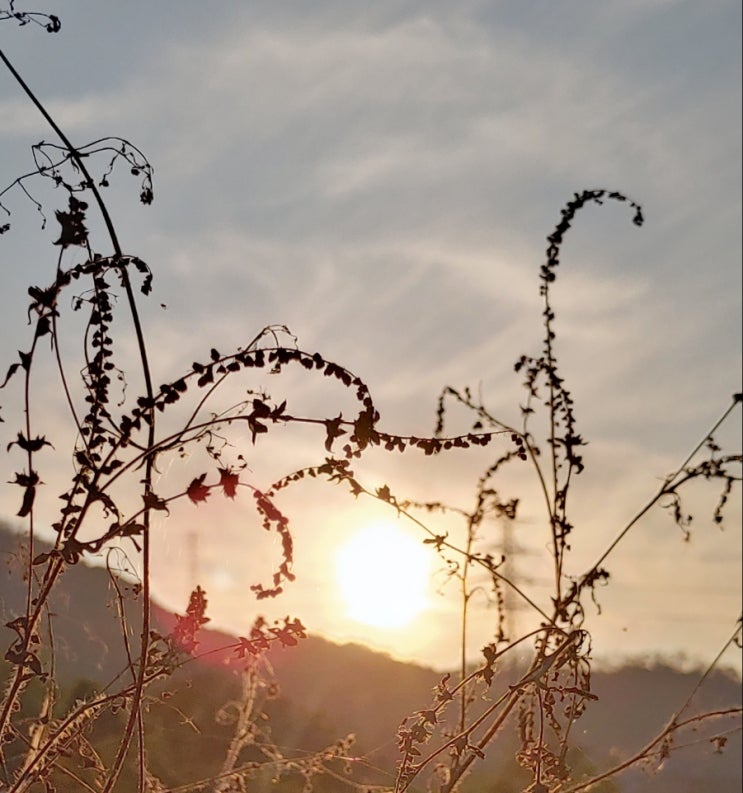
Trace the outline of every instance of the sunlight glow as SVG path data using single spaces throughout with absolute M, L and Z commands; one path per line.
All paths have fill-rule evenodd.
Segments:
M 351 619 L 364 624 L 386 628 L 399 628 L 406 625 L 428 606 L 426 595 L 430 572 L 430 555 L 423 545 L 390 524 L 381 523 L 359 530 L 337 553 L 337 580 Z

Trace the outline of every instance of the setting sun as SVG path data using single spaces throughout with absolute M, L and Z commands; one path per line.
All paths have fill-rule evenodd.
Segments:
M 427 607 L 426 593 L 430 569 L 430 557 L 423 545 L 390 524 L 375 524 L 359 531 L 339 549 L 337 556 L 337 578 L 349 617 L 364 624 L 387 628 L 398 628 L 407 624 Z

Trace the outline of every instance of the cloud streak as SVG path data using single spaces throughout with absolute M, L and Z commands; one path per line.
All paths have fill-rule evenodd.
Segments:
M 677 2 L 626 3 L 497 4 L 392 2 L 360 10 L 343 3 L 261 5 L 227 1 L 213 14 L 194 2 L 180 2 L 177 16 L 156 5 L 136 36 L 112 35 L 110 11 L 70 11 L 59 43 L 26 37 L 13 56 L 45 89 L 45 100 L 77 141 L 116 132 L 144 148 L 155 166 L 156 205 L 144 213 L 117 188 L 110 196 L 129 248 L 150 262 L 156 274 L 156 299 L 169 307 L 144 309 L 158 368 L 174 375 L 214 345 L 223 350 L 248 340 L 266 323 L 286 323 L 302 345 L 349 366 L 371 385 L 390 430 L 430 431 L 435 400 L 442 385 L 474 386 L 510 421 L 518 421 L 519 379 L 512 364 L 521 353 L 540 350 L 538 274 L 549 232 L 573 191 L 588 187 L 620 188 L 645 206 L 648 224 L 637 231 L 623 206 L 585 210 L 567 240 L 555 293 L 559 350 L 597 466 L 612 482 L 587 475 L 583 497 L 618 512 L 625 492 L 639 496 L 643 490 L 630 472 L 644 463 L 651 482 L 674 467 L 740 382 L 740 79 L 739 4 L 720 0 L 698 8 Z M 0 142 L 13 147 L 2 171 L 15 178 L 21 139 L 40 127 L 8 86 L 0 86 Z M 291 375 L 306 406 L 319 409 L 330 396 L 325 386 Z M 321 514 L 313 517 L 321 546 L 361 517 L 351 509 L 326 529 Z M 331 595 L 313 590 L 316 629 L 334 632 Z M 183 574 L 163 569 L 162 592 L 184 600 Z M 609 531 L 585 509 L 588 547 L 599 547 Z M 434 481 L 466 486 L 459 465 L 442 463 Z M 425 475 L 391 462 L 401 486 L 418 487 Z M 240 607 L 223 574 L 223 623 Z M 25 261 L 21 240 L 2 239 L 9 260 Z M 732 557 L 715 561 L 716 575 L 731 576 L 738 570 Z M 31 256 L 27 276 L 45 283 L 40 256 Z M 121 26 L 135 26 L 131 11 L 120 11 Z M 298 447 L 310 457 L 313 442 L 304 436 Z M 75 59 L 84 46 L 94 69 Z M 12 280 L 12 294 L 24 296 L 25 285 Z M 263 378 L 262 386 L 281 391 L 282 383 Z M 310 564 L 306 574 L 313 582 L 323 578 Z

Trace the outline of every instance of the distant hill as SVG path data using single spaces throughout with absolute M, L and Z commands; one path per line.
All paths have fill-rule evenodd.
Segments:
M 294 647 L 270 652 L 270 658 L 282 697 L 267 704 L 275 738 L 286 746 L 315 750 L 352 731 L 358 738 L 354 749 L 366 764 L 393 772 L 396 759 L 395 733 L 402 719 L 427 705 L 441 675 L 433 670 L 400 662 L 357 645 L 339 645 L 312 635 Z M 599 769 L 612 765 L 650 738 L 693 688 L 696 676 L 667 665 L 644 666 L 638 663 L 613 671 L 594 671 L 592 687 L 601 700 L 576 723 L 575 741 L 584 753 L 582 765 Z M 70 689 L 108 682 L 124 668 L 122 629 L 108 572 L 81 564 L 67 569 L 52 604 L 59 682 Z M 199 652 L 213 651 L 166 686 L 177 690 L 173 701 L 198 711 L 193 718 L 199 730 L 169 746 L 162 774 L 172 774 L 173 759 L 178 756 L 180 773 L 202 773 L 199 762 L 207 747 L 217 755 L 225 747 L 230 730 L 215 723 L 214 714 L 226 701 L 239 697 L 239 679 L 228 663 L 232 653 L 216 651 L 235 641 L 235 637 L 218 631 L 202 630 L 199 635 Z M 628 793 L 736 793 L 741 790 L 741 732 L 730 738 L 724 753 L 717 755 L 708 737 L 715 732 L 691 735 L 696 744 L 670 756 L 659 773 L 649 769 L 628 771 L 601 790 Z M 515 738 L 503 738 L 462 788 L 463 793 L 508 793 L 522 789 L 523 775 L 514 762 Z M 0 623 L 6 623 L 23 611 L 25 594 L 19 574 L 22 541 L 8 531 L 0 530 Z M 705 709 L 741 703 L 741 682 L 730 674 L 716 673 L 706 683 L 696 707 Z M 165 635 L 172 629 L 176 617 L 153 602 L 152 611 L 154 627 Z M 170 715 L 165 714 L 155 729 L 157 741 L 167 742 L 179 721 L 168 727 Z M 132 608 L 128 627 L 132 644 L 138 644 L 138 621 Z M 133 585 L 117 579 L 119 588 L 131 599 Z M 0 647 L 10 644 L 10 630 L 1 628 Z M 504 669 L 494 687 L 507 682 L 509 671 Z

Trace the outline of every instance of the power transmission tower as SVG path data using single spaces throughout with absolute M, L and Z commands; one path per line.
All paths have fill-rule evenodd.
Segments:
M 534 579 L 524 574 L 518 560 L 526 556 L 533 556 L 535 552 L 518 543 L 515 536 L 515 520 L 504 518 L 498 521 L 500 530 L 500 542 L 496 543 L 493 549 L 505 559 L 499 569 L 503 576 L 522 590 L 524 584 L 534 584 Z M 517 612 L 524 609 L 525 605 L 511 586 L 503 584 L 503 629 L 507 637 L 511 639 L 519 635 Z
M 189 568 L 188 572 L 189 582 L 189 588 L 192 592 L 201 583 L 200 578 L 201 573 L 200 564 L 198 540 L 198 535 L 195 529 L 191 529 L 187 535 L 188 561 Z

